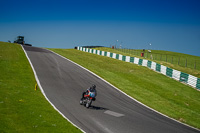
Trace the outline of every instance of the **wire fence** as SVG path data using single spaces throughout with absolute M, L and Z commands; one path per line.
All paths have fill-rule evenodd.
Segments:
M 120 51 L 124 53 L 131 54 L 129 55 L 137 56 L 152 60 L 163 61 L 169 63 L 178 65 L 182 67 L 191 68 L 191 69 L 200 70 L 200 56 L 199 59 L 196 55 L 195 57 L 191 56 L 182 56 L 167 54 L 163 54 L 150 52 L 146 50 L 144 51 L 142 50 L 128 49 L 117 48 L 116 50 Z

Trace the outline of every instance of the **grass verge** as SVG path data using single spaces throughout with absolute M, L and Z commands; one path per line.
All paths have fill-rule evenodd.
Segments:
M 137 57 L 144 59 L 150 60 L 160 64 L 168 67 L 174 69 L 181 71 L 185 73 L 190 74 L 199 78 L 200 78 L 200 57 L 186 54 L 179 53 L 167 51 L 157 50 L 151 50 L 151 54 L 150 52 L 149 54 L 147 50 L 145 50 L 144 55 L 144 57 L 141 57 L 142 50 L 138 50 L 120 49 L 114 49 L 103 47 L 99 47 L 101 48 L 95 48 L 102 51 L 108 51 L 114 53 L 120 54 L 128 56 Z M 194 68 L 195 66 L 195 70 Z
M 86 68 L 100 76 L 115 86 L 134 98 L 152 108 L 160 112 L 181 122 L 186 123 L 196 128 L 200 128 L 200 101 L 199 96 L 200 98 L 200 92 L 186 85 L 179 83 L 179 82 L 151 70 L 146 67 L 142 67 L 137 65 L 125 62 L 102 56 L 92 54 L 76 50 L 62 49 L 49 49 L 59 54 L 64 56 Z
M 0 132 L 27 132 L 31 133 L 40 132 L 44 133 L 45 132 L 82 132 L 76 128 L 70 123 L 66 120 L 56 111 L 53 108 L 47 101 L 42 94 L 38 87 L 36 92 L 34 89 L 36 82 L 32 70 L 26 57 L 20 45 L 16 44 L 0 42 Z

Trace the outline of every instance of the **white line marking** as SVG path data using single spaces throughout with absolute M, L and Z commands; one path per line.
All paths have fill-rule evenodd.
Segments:
M 126 115 L 122 114 L 112 111 L 108 110 L 103 113 L 110 115 L 117 117 L 121 117 Z
M 110 83 L 94 73 L 83 67 L 78 64 L 73 62 L 72 60 L 71 63 L 72 61 L 75 65 L 76 64 L 82 68 L 86 70 L 92 74 L 96 76 L 111 86 L 122 93 L 136 102 L 153 111 L 165 117 L 175 121 L 181 124 L 194 129 L 198 131 L 200 131 L 200 130 L 196 128 L 181 122 L 177 120 L 166 115 L 161 113 L 162 112 L 157 112 L 159 111 L 152 109 L 154 108 L 151 108 L 139 101 L 130 96 L 116 87 Z M 69 59 L 66 58 L 52 51 L 54 53 L 70 61 Z M 51 51 L 50 49 L 49 51 Z M 79 51 L 81 51 L 80 49 Z
M 115 133 L 113 132 L 107 127 L 109 125 L 105 125 L 104 121 L 103 123 L 102 123 L 95 119 L 94 118 L 93 116 L 92 118 L 94 123 L 96 123 L 101 129 L 105 130 L 106 133 Z M 103 131 L 102 130 L 102 132 L 103 132 Z
M 35 78 L 37 83 L 40 88 L 42 93 L 46 99 L 53 107 L 56 111 L 57 111 L 67 120 L 73 125 L 79 129 L 84 133 L 86 133 L 86 132 L 72 122 L 63 114 L 55 107 L 53 103 L 51 103 L 51 102 L 47 97 L 41 85 L 35 70 L 32 64 L 32 63 L 29 58 L 27 54 L 22 45 L 21 46 L 29 62 L 34 73 Z
M 180 123 L 182 122 L 176 120 L 176 119 L 171 118 L 166 115 L 159 112 L 151 108 L 137 100 L 127 94 L 116 87 L 110 83 L 94 73 L 80 65 L 70 60 L 65 57 L 58 54 L 50 50 L 46 49 L 46 50 L 50 51 L 55 54 L 73 63 L 87 71 L 99 78 L 114 88 L 122 93 L 136 102 L 153 111 L 165 117 L 175 121 L 179 123 L 194 129 L 200 131 L 200 130 L 196 128 L 191 126 L 184 123 Z M 87 133 L 84 131 L 80 128 L 74 124 L 59 111 L 52 103 L 48 100 L 57 111 L 66 119 L 70 122 L 76 127 L 82 131 L 82 132 Z M 31 65 L 32 66 L 31 62 L 29 61 Z M 27 59 L 28 57 L 26 53 Z M 32 68 L 34 71 L 33 67 Z

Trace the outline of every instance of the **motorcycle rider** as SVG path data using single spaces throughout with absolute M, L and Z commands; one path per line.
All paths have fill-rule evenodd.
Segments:
M 96 98 L 95 97 L 97 96 L 96 85 L 93 84 L 92 86 L 88 88 L 85 92 L 82 93 L 82 99 L 83 99 L 85 95 L 90 95 L 90 94 L 92 91 L 95 95 L 94 99 L 93 97 L 94 102 Z

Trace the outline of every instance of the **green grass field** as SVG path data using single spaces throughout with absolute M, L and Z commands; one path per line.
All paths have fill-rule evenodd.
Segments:
M 150 70 L 148 68 L 121 61 L 76 50 L 62 49 L 51 49 L 54 51 L 72 60 L 94 72 L 114 85 L 126 93 L 131 96 L 152 108 L 173 118 L 200 129 L 200 92 L 190 87 L 180 83 L 163 75 Z M 0 132 L 81 132 L 66 120 L 56 111 L 53 108 L 46 100 L 38 88 L 37 92 L 34 89 L 36 82 L 31 68 L 20 45 L 0 42 Z
M 168 67 L 174 69 L 187 73 L 200 78 L 200 57 L 186 54 L 173 52 L 167 51 L 155 50 L 151 50 L 151 53 L 150 53 L 146 50 L 145 49 L 144 56 L 145 57 L 141 57 L 142 50 L 117 49 L 113 49 L 104 47 L 99 47 L 101 48 L 95 48 L 102 51 L 107 51 L 120 54 L 134 57 L 138 57 L 144 59 L 150 60 L 160 64 Z
M 82 132 L 76 128 L 70 123 L 66 120 L 55 110 L 53 108 L 47 101 L 44 97 L 38 87 L 37 91 L 34 90 L 36 82 L 32 70 L 28 61 L 20 45 L 16 44 L 0 42 L 0 133 L 9 132 L 23 132 L 32 133 L 39 132 L 43 133 L 52 132 Z
M 50 49 L 55 52 L 60 54 L 90 70 L 103 78 L 129 95 L 148 106 L 160 112 L 181 122 L 186 123 L 190 125 L 195 127 L 200 128 L 200 92 L 195 89 L 181 83 L 165 76 L 161 74 L 155 72 L 145 67 L 143 67 L 133 64 L 102 56 L 92 54 L 76 50 L 68 49 Z

